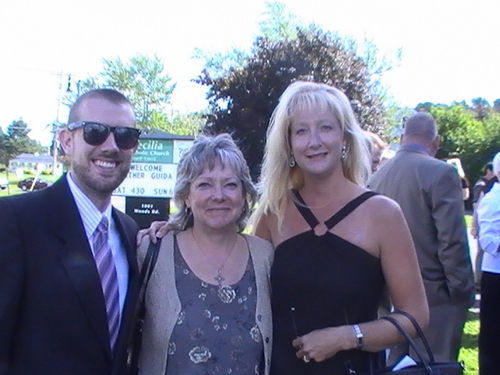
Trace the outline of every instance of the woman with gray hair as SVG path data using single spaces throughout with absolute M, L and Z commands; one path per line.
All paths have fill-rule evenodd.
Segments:
M 183 156 L 178 166 L 174 197 L 178 211 L 169 221 L 170 232 L 163 238 L 157 262 L 146 292 L 146 311 L 143 335 L 143 343 L 139 361 L 139 373 L 146 375 L 188 375 L 220 373 L 247 374 L 269 374 L 272 340 L 272 327 L 269 288 L 269 274 L 273 256 L 273 246 L 267 241 L 253 236 L 242 234 L 250 209 L 255 203 L 256 191 L 251 181 L 248 168 L 242 153 L 228 134 L 222 134 L 214 137 L 200 136 Z M 140 264 L 144 261 L 149 239 L 145 236 L 138 251 Z

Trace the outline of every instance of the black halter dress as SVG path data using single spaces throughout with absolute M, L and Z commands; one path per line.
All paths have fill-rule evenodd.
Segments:
M 383 364 L 382 353 L 371 353 L 359 350 L 342 351 L 326 361 L 317 363 L 313 361 L 306 363 L 295 355 L 296 351 L 291 342 L 297 337 L 317 329 L 365 322 L 377 319 L 377 312 L 385 284 L 380 260 L 354 244 L 328 231 L 323 235 L 315 235 L 314 228 L 320 223 L 306 205 L 298 192 L 294 192 L 300 204 L 296 203 L 297 208 L 312 229 L 285 240 L 277 246 L 271 274 L 274 342 L 271 371 L 271 375 L 335 375 L 354 374 L 376 368 Z M 366 192 L 351 201 L 324 223 L 329 230 L 376 193 Z

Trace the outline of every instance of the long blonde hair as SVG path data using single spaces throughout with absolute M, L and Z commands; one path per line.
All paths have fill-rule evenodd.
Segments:
M 346 146 L 346 154 L 342 161 L 342 168 L 344 176 L 349 180 L 361 186 L 365 185 L 370 173 L 370 159 L 364 136 L 360 127 L 356 120 L 349 101 L 343 92 L 336 88 L 325 84 L 310 82 L 296 81 L 288 86 L 280 98 L 279 104 L 273 112 L 267 132 L 267 137 L 259 186 L 260 202 L 251 220 L 254 224 L 259 222 L 263 215 L 270 214 L 276 214 L 279 228 L 282 224 L 285 210 L 289 199 L 291 189 L 299 189 L 304 185 L 303 173 L 298 166 L 290 167 L 291 148 L 290 143 L 290 132 L 291 120 L 296 114 L 306 110 L 326 110 L 332 113 L 340 125 Z

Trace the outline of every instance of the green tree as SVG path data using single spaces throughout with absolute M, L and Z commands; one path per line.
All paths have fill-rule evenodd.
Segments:
M 260 28 L 260 33 L 269 40 L 296 39 L 299 28 L 304 28 L 297 16 L 287 11 L 285 5 L 280 2 L 267 2 L 266 5 L 267 10 L 265 13 L 268 17 L 259 24 Z
M 338 35 L 318 29 L 309 28 L 305 30 L 297 30 L 297 39 L 286 39 L 274 40 L 264 37 L 257 38 L 250 53 L 242 66 L 236 66 L 229 69 L 222 75 L 212 75 L 211 69 L 205 69 L 196 81 L 209 87 L 208 98 L 211 112 L 208 118 L 207 129 L 215 133 L 230 132 L 239 142 L 255 179 L 259 174 L 268 122 L 281 94 L 290 83 L 296 80 L 306 80 L 331 84 L 343 90 L 351 101 L 352 106 L 363 128 L 377 132 L 385 125 L 384 111 L 380 100 L 373 92 L 367 65 L 354 49 L 347 45 Z
M 195 112 L 193 113 L 183 114 L 179 114 L 173 118 L 171 122 L 169 132 L 174 134 L 185 135 L 191 135 L 195 136 L 202 130 L 206 122 L 205 115 Z
M 482 98 L 476 98 L 472 99 L 472 109 L 476 114 L 477 119 L 481 121 L 483 121 L 488 115 L 491 109 L 490 105 L 486 99 Z
M 409 116 L 414 113 L 414 109 L 407 107 L 399 107 L 395 105 L 391 105 L 386 108 L 385 114 L 386 120 L 386 124 L 385 128 L 381 130 L 380 135 L 389 143 L 393 143 L 398 144 L 401 136 L 403 132 L 404 123 Z
M 70 93 L 65 102 L 70 106 L 76 99 L 77 95 L 98 88 L 112 88 L 121 92 L 131 100 L 135 107 L 138 125 L 144 128 L 157 128 L 162 126 L 163 122 L 162 114 L 166 111 L 166 106 L 170 103 L 171 95 L 175 88 L 175 83 L 171 83 L 171 78 L 164 71 L 164 64 L 156 55 L 152 58 L 142 55 L 138 55 L 125 62 L 122 58 L 110 59 L 103 59 L 103 70 L 98 76 L 90 77 L 83 81 L 79 81 L 77 93 Z
M 14 121 L 8 126 L 5 135 L 2 131 L 0 138 L 0 148 L 3 152 L 0 152 L 0 163 L 7 165 L 10 160 L 23 153 L 37 153 L 44 152 L 45 148 L 38 142 L 28 137 L 30 130 L 27 125 L 21 118 L 20 120 Z
M 155 128 L 169 133 L 180 135 L 197 135 L 201 130 L 205 124 L 206 121 L 203 114 L 194 112 L 193 113 L 183 114 L 178 113 L 174 116 L 172 120 L 169 120 L 165 114 L 161 113 L 153 113 L 153 123 L 155 124 Z
M 436 157 L 443 158 L 458 156 L 461 160 L 468 179 L 473 183 L 481 175 L 483 166 L 500 150 L 500 114 L 493 111 L 490 112 L 479 120 L 476 109 L 468 107 L 466 103 L 462 102 L 449 105 L 425 103 L 425 107 L 430 114 L 434 117 L 438 125 L 441 138 L 441 145 Z M 420 109 L 424 108 L 424 105 L 419 105 Z
M 7 154 L 7 137 L 4 133 L 1 127 L 0 128 L 0 164 L 5 165 L 9 158 Z
M 493 107 L 494 111 L 499 112 L 500 112 L 500 99 L 496 99 L 493 103 Z

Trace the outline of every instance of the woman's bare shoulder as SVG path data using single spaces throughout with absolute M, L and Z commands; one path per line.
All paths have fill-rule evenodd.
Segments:
M 254 227 L 252 230 L 252 235 L 256 236 L 269 241 L 272 241 L 272 233 L 274 229 L 277 225 L 276 226 L 277 220 L 275 214 L 264 213 L 259 219 L 258 221 L 254 223 Z
M 394 216 L 399 217 L 402 213 L 401 209 L 398 203 L 392 199 L 388 197 L 381 194 L 377 194 L 369 199 L 368 198 L 366 208 L 371 211 L 372 216 L 376 217 L 380 219 L 394 217 Z

